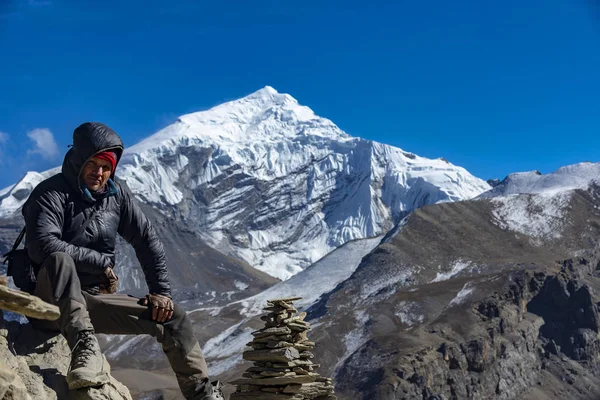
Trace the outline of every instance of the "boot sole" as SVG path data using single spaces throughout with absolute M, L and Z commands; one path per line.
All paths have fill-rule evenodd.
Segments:
M 94 387 L 101 386 L 109 382 L 109 377 L 107 373 L 102 373 L 92 377 L 83 375 L 84 376 L 71 375 L 67 376 L 67 382 L 69 389 L 73 390 L 90 387 Z

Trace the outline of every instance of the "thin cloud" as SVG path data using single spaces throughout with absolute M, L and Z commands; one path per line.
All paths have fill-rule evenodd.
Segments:
M 34 148 L 27 151 L 28 154 L 37 154 L 41 155 L 44 159 L 49 160 L 53 160 L 58 156 L 59 152 L 58 147 L 55 141 L 54 137 L 52 133 L 49 129 L 45 128 L 39 128 L 31 130 L 26 134 L 34 143 Z
M 9 137 L 8 133 L 1 131 L 0 132 L 0 145 L 6 143 L 8 141 Z

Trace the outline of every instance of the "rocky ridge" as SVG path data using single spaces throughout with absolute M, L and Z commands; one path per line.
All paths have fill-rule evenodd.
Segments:
M 512 194 L 501 202 L 491 198 L 424 207 L 413 213 L 399 232 L 390 235 L 366 257 L 352 276 L 308 310 L 307 318 L 315 327 L 312 332 L 315 341 L 323 345 L 322 369 L 336 380 L 336 397 L 343 399 L 529 399 L 600 399 L 599 339 L 600 242 L 600 186 L 593 184 L 586 188 L 551 194 Z M 521 211 L 519 223 L 509 223 L 498 210 L 507 205 Z

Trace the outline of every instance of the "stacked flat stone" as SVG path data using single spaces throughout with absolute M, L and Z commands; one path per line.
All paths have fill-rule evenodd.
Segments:
M 320 366 L 312 362 L 315 343 L 308 340 L 307 334 L 310 324 L 304 320 L 306 312 L 299 312 L 293 305 L 293 301 L 300 300 L 300 297 L 268 300 L 265 310 L 269 313 L 260 318 L 265 322 L 265 327 L 252 333 L 254 339 L 246 345 L 253 348 L 243 353 L 243 358 L 254 363 L 243 375 L 243 379 L 237 380 L 231 383 L 237 386 L 237 391 L 231 395 L 230 400 L 335 400 L 333 384 L 330 378 L 321 377 L 318 373 L 314 372 Z

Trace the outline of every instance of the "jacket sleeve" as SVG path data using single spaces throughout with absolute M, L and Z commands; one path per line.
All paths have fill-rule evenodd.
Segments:
M 62 240 L 62 229 L 64 220 L 65 200 L 63 195 L 56 191 L 48 190 L 39 194 L 34 192 L 23 207 L 23 211 L 26 227 L 26 238 L 25 242 L 29 256 L 34 263 L 41 265 L 48 256 L 55 252 L 63 252 L 69 254 L 75 262 L 77 270 L 91 274 L 103 274 L 106 267 L 111 266 L 111 258 L 95 250 L 70 244 Z
M 119 185 L 119 189 L 122 197 L 121 204 L 121 212 L 118 232 L 125 240 L 131 244 L 135 251 L 137 258 L 141 265 L 150 293 L 171 297 L 171 293 L 167 270 L 165 253 L 161 242 L 153 227 L 133 198 L 130 192 Z

